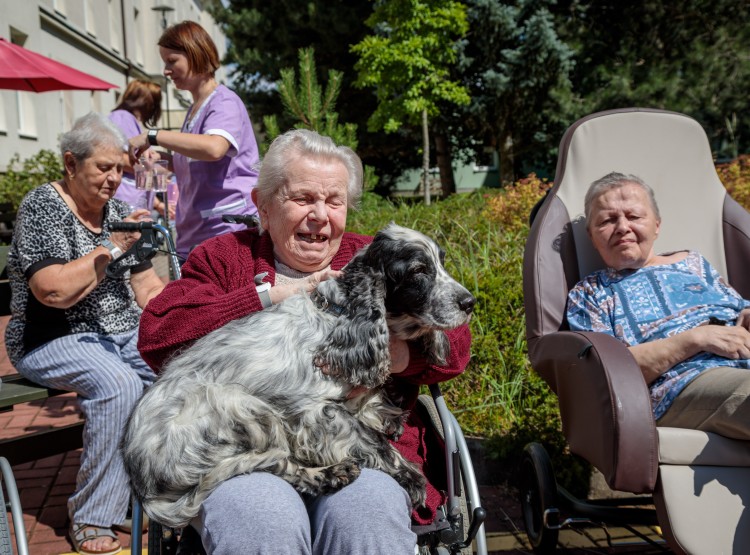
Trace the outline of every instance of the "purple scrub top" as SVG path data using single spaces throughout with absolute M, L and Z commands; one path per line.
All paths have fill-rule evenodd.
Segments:
M 194 116 L 191 107 L 181 132 L 223 136 L 231 145 L 226 155 L 219 161 L 198 161 L 177 153 L 173 153 L 173 166 L 179 192 L 176 215 L 177 247 L 178 253 L 185 257 L 194 246 L 208 238 L 224 233 L 245 228 L 240 224 L 229 224 L 222 222 L 222 214 L 257 214 L 257 210 L 251 199 L 251 191 L 255 186 L 258 174 L 259 153 L 252 126 L 246 108 L 238 96 L 223 85 L 219 85 Z
M 137 206 L 143 206 L 147 192 L 136 189 L 134 175 L 131 173 L 123 173 L 122 181 L 115 194 L 114 197 L 128 203 L 133 210 Z M 109 119 L 118 126 L 128 140 L 129 139 L 142 133 L 141 127 L 137 119 L 133 114 L 126 110 L 115 110 L 108 115 Z

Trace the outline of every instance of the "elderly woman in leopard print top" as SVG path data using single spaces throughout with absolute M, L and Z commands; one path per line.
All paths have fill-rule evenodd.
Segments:
M 21 203 L 7 265 L 12 290 L 11 317 L 6 333 L 6 344 L 10 359 L 21 374 L 42 385 L 77 392 L 86 421 L 77 487 L 68 503 L 72 541 L 80 554 L 113 554 L 122 550 L 111 527 L 125 522 L 130 490 L 118 449 L 122 428 L 134 404 L 155 376 L 139 355 L 136 345 L 141 310 L 164 286 L 148 261 L 132 268 L 119 277 L 107 277 L 105 270 L 114 257 L 127 250 L 137 238 L 136 234 L 110 231 L 110 224 L 126 219 L 135 221 L 145 210 L 130 214 L 128 204 L 113 198 L 123 174 L 123 153 L 128 144 L 119 129 L 102 115 L 93 113 L 80 118 L 60 140 L 65 177 L 32 190 Z

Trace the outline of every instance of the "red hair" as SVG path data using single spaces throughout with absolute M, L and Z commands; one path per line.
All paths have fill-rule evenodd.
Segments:
M 157 44 L 161 47 L 182 52 L 186 55 L 190 71 L 196 74 L 209 74 L 213 76 L 215 72 L 220 66 L 218 51 L 214 42 L 204 28 L 192 21 L 184 21 L 167 28 L 161 36 Z

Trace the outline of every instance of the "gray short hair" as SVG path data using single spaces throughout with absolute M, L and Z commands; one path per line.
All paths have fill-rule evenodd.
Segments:
M 363 184 L 363 167 L 359 156 L 349 147 L 336 145 L 331 138 L 306 129 L 295 129 L 286 132 L 274 139 L 262 161 L 256 187 L 258 204 L 262 205 L 269 201 L 288 181 L 287 171 L 290 161 L 296 157 L 302 157 L 332 159 L 339 161 L 346 167 L 349 179 L 347 186 L 347 204 L 349 208 L 356 208 L 362 194 Z
M 661 220 L 660 213 L 653 189 L 638 176 L 631 174 L 625 174 L 617 172 L 612 172 L 594 181 L 590 186 L 585 196 L 584 203 L 584 212 L 588 226 L 590 219 L 591 208 L 594 201 L 601 195 L 611 190 L 619 188 L 629 183 L 635 184 L 639 186 L 646 192 L 656 216 L 657 220 Z
M 90 157 L 98 147 L 114 147 L 127 152 L 128 148 L 128 141 L 120 129 L 104 115 L 94 112 L 90 112 L 76 120 L 71 130 L 62 135 L 60 141 L 61 155 L 70 152 L 78 163 Z

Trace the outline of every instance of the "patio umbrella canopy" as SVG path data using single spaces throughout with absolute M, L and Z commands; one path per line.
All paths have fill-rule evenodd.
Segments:
M 58 90 L 106 90 L 118 87 L 61 63 L 0 38 L 0 89 L 6 89 L 37 92 L 42 92 Z

